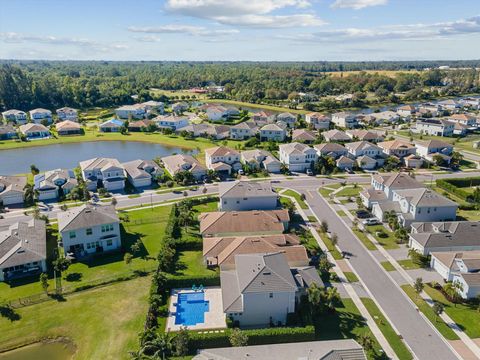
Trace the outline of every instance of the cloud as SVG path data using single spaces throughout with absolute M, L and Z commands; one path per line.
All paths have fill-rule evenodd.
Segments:
M 89 49 L 106 52 L 112 50 L 119 50 L 129 48 L 125 45 L 121 44 L 104 44 L 92 40 L 80 38 L 69 38 L 46 35 L 35 35 L 12 32 L 2 32 L 0 35 L 0 39 L 7 43 L 34 43 L 58 45 L 70 45 L 79 47 L 85 49 Z
M 388 0 L 335 0 L 335 1 L 331 6 L 331 7 L 336 8 L 352 8 L 356 10 L 362 9 L 368 7 L 383 5 L 387 4 Z
M 277 15 L 271 12 L 287 8 L 292 8 L 296 10 L 310 7 L 311 3 L 307 0 L 256 0 L 252 1 L 238 0 L 168 0 L 165 7 L 167 11 L 175 14 L 202 19 L 212 20 L 220 24 L 264 28 L 302 27 L 323 25 L 325 22 L 312 13 L 296 13 Z
M 368 42 L 384 40 L 414 40 L 416 41 L 437 39 L 460 35 L 480 33 L 480 16 L 476 16 L 467 19 L 463 19 L 451 22 L 445 22 L 430 24 L 420 24 L 400 25 L 369 29 L 361 28 L 349 28 L 291 35 L 281 35 L 280 38 L 296 41 L 313 42 Z
M 152 27 L 140 27 L 132 26 L 127 29 L 132 32 L 142 33 L 157 34 L 162 33 L 171 34 L 175 33 L 182 34 L 186 34 L 194 36 L 222 36 L 235 34 L 239 32 L 238 30 L 234 29 L 215 29 L 211 30 L 204 27 L 198 26 L 175 24 L 170 24 L 166 25 Z

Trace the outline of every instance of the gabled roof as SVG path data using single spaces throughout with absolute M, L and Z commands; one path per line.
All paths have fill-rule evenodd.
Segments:
M 354 160 L 351 159 L 343 155 L 338 159 L 337 159 L 336 163 L 337 165 L 341 164 L 345 164 L 352 165 L 354 164 Z
M 43 108 L 37 108 L 29 111 L 30 114 L 43 113 L 50 113 L 51 115 L 51 111 Z
M 447 143 L 447 142 L 435 139 L 433 139 L 431 140 L 422 141 L 418 141 L 415 143 L 419 146 L 430 148 L 441 148 L 439 147 L 446 148 L 451 148 L 455 147 L 451 144 Z
M 108 205 L 92 205 L 87 204 L 58 214 L 58 228 L 60 232 L 82 229 L 95 226 L 107 224 L 118 223 L 119 219 L 116 213 L 114 206 Z
M 107 127 L 120 127 L 124 125 L 124 123 L 122 120 L 118 119 L 112 119 L 108 120 L 99 125 L 100 128 Z
M 28 124 L 21 125 L 19 128 L 19 129 L 22 133 L 31 132 L 49 132 L 49 129 L 42 124 L 30 123 L 26 123 Z
M 415 146 L 405 141 L 399 140 L 395 140 L 387 141 L 379 143 L 377 144 L 382 148 L 388 150 L 399 150 L 406 149 L 408 150 L 415 149 Z
M 184 154 L 173 155 L 160 158 L 165 165 L 169 169 L 173 172 L 173 175 L 184 170 L 183 166 L 187 164 L 189 165 L 188 171 L 206 171 L 206 168 L 197 161 L 193 156 Z
M 315 141 L 317 137 L 316 133 L 312 131 L 304 129 L 294 129 L 292 133 L 292 139 L 295 140 L 311 141 Z
M 112 167 L 123 169 L 122 165 L 121 164 L 117 159 L 111 158 L 103 158 L 99 157 L 101 158 L 94 158 L 80 162 L 79 164 L 82 171 L 89 171 L 97 169 L 99 169 L 102 171 Z
M 67 120 L 60 122 L 55 125 L 57 131 L 74 130 L 79 130 L 81 129 L 81 125 L 78 123 L 73 121 Z
M 280 144 L 279 147 L 280 151 L 284 151 L 286 153 L 290 155 L 293 154 L 303 154 L 307 151 L 309 150 L 313 150 L 312 148 L 307 145 L 301 143 L 295 142 L 291 142 L 293 143 L 284 144 Z
M 2 195 L 11 192 L 17 192 L 22 193 L 24 192 L 24 188 L 27 183 L 27 178 L 24 176 L 0 176 L 0 194 Z
M 335 129 L 334 129 L 322 133 L 322 136 L 326 139 L 332 140 L 335 141 L 346 141 L 350 140 L 350 138 L 345 132 Z
M 279 124 L 267 124 L 260 128 L 262 129 L 259 130 L 264 131 L 285 131 L 285 129 L 278 125 Z
M 152 168 L 154 173 L 160 170 L 159 166 L 153 161 L 149 160 L 144 160 L 138 159 L 128 162 L 122 164 L 126 171 L 129 176 L 134 179 L 145 178 L 149 178 L 153 175 L 144 169 L 146 168 Z
M 422 188 L 418 188 L 416 189 L 396 190 L 397 194 L 407 199 L 412 204 L 418 207 L 442 207 L 453 206 L 458 207 L 457 203 L 445 197 L 430 189 Z
M 384 175 L 376 174 L 372 176 L 374 180 L 381 184 L 394 190 L 401 189 L 411 189 L 424 188 L 425 186 L 417 181 L 413 178 L 407 173 L 403 172 L 398 172 L 400 173 L 395 173 L 391 175 Z
M 211 157 L 216 156 L 238 156 L 240 155 L 238 151 L 232 149 L 224 146 L 220 146 L 211 148 L 205 150 L 205 154 L 206 154 Z
M 336 143 L 324 143 L 320 144 L 314 145 L 314 147 L 318 152 L 322 153 L 341 152 L 346 152 L 347 150 L 344 146 Z
M 246 197 L 250 198 L 261 197 L 268 197 L 277 196 L 277 193 L 273 189 L 270 182 L 236 181 L 232 182 L 219 182 L 219 198 L 227 198 L 231 197 L 233 198 Z
M 354 142 L 345 144 L 345 147 L 350 150 L 354 151 L 363 150 L 376 150 L 381 151 L 382 149 L 378 146 L 367 141 L 356 141 L 358 142 Z

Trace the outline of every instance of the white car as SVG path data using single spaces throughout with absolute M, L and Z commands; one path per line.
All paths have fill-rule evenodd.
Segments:
M 368 218 L 370 219 L 366 219 L 362 221 L 362 224 L 367 225 L 376 225 L 380 223 L 378 220 L 379 219 L 373 218 Z

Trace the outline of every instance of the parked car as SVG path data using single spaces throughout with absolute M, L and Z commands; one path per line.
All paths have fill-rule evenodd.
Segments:
M 378 220 L 379 219 L 373 218 L 369 218 L 364 220 L 363 219 L 362 224 L 367 225 L 376 225 L 380 223 Z
M 309 176 L 313 176 L 314 175 L 312 170 L 311 169 L 307 169 L 306 172 L 307 175 Z
M 245 175 L 244 170 L 240 169 L 238 171 L 238 175 L 242 175 L 241 176 Z
M 373 216 L 369 211 L 365 210 L 358 210 L 356 211 L 356 215 L 359 219 L 363 219 L 372 218 Z

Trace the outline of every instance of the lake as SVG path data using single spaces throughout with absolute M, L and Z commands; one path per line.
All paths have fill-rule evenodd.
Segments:
M 171 155 L 174 153 L 186 153 L 195 154 L 197 150 L 190 150 L 177 147 L 173 147 L 152 143 L 128 141 L 97 141 L 91 142 L 56 144 L 35 147 L 0 150 L 0 175 L 10 175 L 26 173 L 30 172 L 30 165 L 35 164 L 42 172 L 58 168 L 64 168 L 71 169 L 78 166 L 79 162 L 88 159 L 98 157 L 108 157 L 117 158 L 120 162 L 124 162 L 139 159 L 144 159 L 148 160 L 160 157 Z
M 52 342 L 50 343 L 37 343 L 19 348 L 14 350 L 5 352 L 0 354 L 0 360 L 41 360 L 45 359 L 52 360 L 69 360 L 72 356 L 72 351 L 69 346 L 60 342 Z

